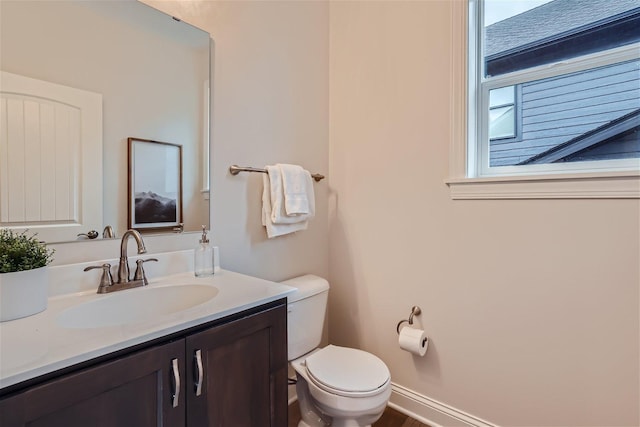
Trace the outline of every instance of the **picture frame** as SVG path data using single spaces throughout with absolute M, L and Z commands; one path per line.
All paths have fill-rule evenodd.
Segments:
M 182 205 L 182 145 L 132 137 L 128 137 L 128 228 L 142 231 L 151 230 L 172 230 L 180 228 L 183 220 Z

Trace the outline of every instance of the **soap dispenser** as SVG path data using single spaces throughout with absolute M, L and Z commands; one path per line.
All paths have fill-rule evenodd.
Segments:
M 210 246 L 206 228 L 203 224 L 202 229 L 202 236 L 195 250 L 194 267 L 196 277 L 206 276 L 214 274 L 213 257 L 213 248 Z

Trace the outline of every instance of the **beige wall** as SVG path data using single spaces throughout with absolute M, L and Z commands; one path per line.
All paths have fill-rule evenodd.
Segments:
M 262 175 L 245 173 L 234 177 L 227 172 L 231 164 L 259 167 L 276 163 L 298 163 L 313 172 L 328 174 L 328 60 L 328 20 L 329 6 L 327 2 L 249 1 L 198 1 L 172 2 L 147 0 L 146 3 L 208 31 L 214 39 L 212 137 L 212 242 L 221 248 L 221 266 L 225 268 L 273 280 L 283 280 L 306 272 L 328 277 L 327 196 L 328 180 L 315 184 L 317 212 L 307 231 L 268 240 L 261 224 Z
M 502 426 L 638 425 L 639 331 L 639 203 L 633 200 L 452 201 L 444 181 L 447 177 L 450 123 L 450 9 L 447 1 L 388 2 L 160 2 L 156 6 L 208 30 L 216 40 L 213 125 L 213 239 L 221 247 L 223 267 L 276 280 L 307 272 L 330 276 L 330 330 L 333 343 L 363 348 L 378 355 L 389 365 L 394 383 Z M 260 226 L 260 175 L 228 176 L 227 167 L 234 163 L 256 166 L 278 162 L 295 162 L 329 176 L 316 187 L 320 213 L 307 232 L 267 241 Z M 417 359 L 396 347 L 396 321 L 407 317 L 412 304 L 423 307 L 419 320 L 433 339 L 426 357 Z
M 449 1 L 388 2 L 332 2 L 330 9 L 330 283 L 330 337 L 333 343 L 359 347 L 379 355 L 390 366 L 393 382 L 490 422 L 506 426 L 639 425 L 639 204 L 637 200 L 550 200 L 452 201 L 446 184 L 451 127 L 462 126 L 450 121 L 450 5 Z M 397 348 L 396 321 L 407 317 L 413 304 L 424 309 L 419 320 L 432 339 L 427 355 L 417 359 Z

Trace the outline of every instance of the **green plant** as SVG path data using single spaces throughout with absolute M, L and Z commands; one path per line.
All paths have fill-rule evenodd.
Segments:
M 35 234 L 31 236 L 27 236 L 26 231 L 19 233 L 14 232 L 8 229 L 0 229 L 0 273 L 5 273 L 29 270 L 46 266 L 53 260 L 53 256 L 54 250 L 46 247 L 45 243 L 38 241 Z

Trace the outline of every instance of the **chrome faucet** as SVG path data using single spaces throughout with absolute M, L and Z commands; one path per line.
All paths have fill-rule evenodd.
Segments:
M 94 269 L 102 269 L 103 272 L 97 292 L 101 294 L 148 285 L 148 280 L 143 268 L 143 263 L 150 261 L 159 261 L 155 258 L 151 258 L 143 260 L 139 258 L 136 262 L 137 266 L 133 279 L 130 278 L 130 271 L 128 262 L 127 245 L 129 237 L 133 237 L 137 244 L 138 254 L 146 253 L 146 249 L 142 237 L 138 231 L 133 229 L 129 229 L 123 234 L 121 242 L 120 259 L 117 274 L 117 280 L 114 284 L 111 274 L 111 265 L 107 263 L 100 265 L 86 267 L 83 271 L 88 271 Z
M 110 225 L 106 225 L 103 231 L 103 238 L 116 238 L 115 233 L 112 226 Z
M 133 229 L 129 229 L 123 234 L 121 242 L 120 257 L 117 278 L 117 284 L 125 283 L 130 281 L 130 272 L 128 262 L 127 248 L 128 238 L 133 236 L 137 244 L 138 254 L 146 253 L 146 249 L 142 237 L 138 231 Z

